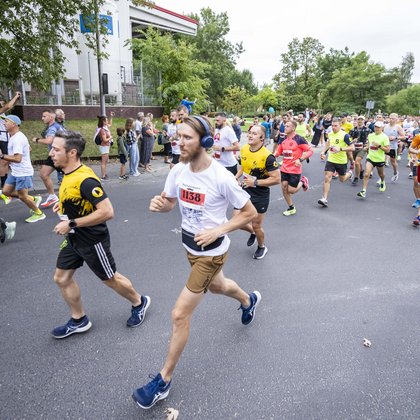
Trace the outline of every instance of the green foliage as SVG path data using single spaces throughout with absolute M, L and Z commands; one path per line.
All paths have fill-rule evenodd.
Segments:
M 386 104 L 387 104 L 386 108 L 388 112 L 395 112 L 400 114 L 409 115 L 418 115 L 420 108 L 420 84 L 416 84 L 405 89 L 401 90 L 395 94 L 387 97 Z
M 237 83 L 239 74 L 235 69 L 236 60 L 243 51 L 242 43 L 237 44 L 233 44 L 225 38 L 230 31 L 227 13 L 216 14 L 209 8 L 202 8 L 199 16 L 191 15 L 199 24 L 196 37 L 190 37 L 186 40 L 189 45 L 195 45 L 197 53 L 196 59 L 208 65 L 205 71 L 205 76 L 209 81 L 207 92 L 210 101 L 213 105 L 215 109 L 221 108 L 223 101 L 223 96 L 226 88 L 230 86 L 242 86 Z M 245 75 L 244 80 L 249 79 L 249 75 Z
M 163 34 L 150 27 L 147 31 L 143 32 L 144 38 L 131 40 L 131 46 L 136 60 L 142 60 L 145 78 L 152 81 L 151 89 L 161 93 L 162 103 L 166 112 L 179 105 L 181 98 L 186 95 L 191 99 L 197 99 L 197 103 L 194 110 L 198 112 L 207 108 L 206 93 L 208 82 L 205 77 L 205 72 L 208 66 L 196 59 L 197 52 L 194 46 L 189 45 L 182 39 L 177 42 L 170 33 Z
M 64 74 L 63 68 L 65 57 L 59 47 L 63 46 L 78 50 L 77 36 L 79 29 L 79 14 L 86 16 L 96 16 L 100 6 L 104 4 L 104 0 L 94 0 L 79 2 L 71 0 L 50 1 L 40 0 L 9 0 L 0 2 L 0 63 L 0 84 L 12 89 L 17 81 L 23 80 L 42 90 L 49 89 L 51 82 L 62 78 Z M 133 3 L 146 5 L 151 3 L 141 0 L 134 0 Z M 103 25 L 99 25 L 103 35 L 106 31 Z M 95 43 L 91 40 L 89 45 L 94 47 Z M 96 26 L 94 18 L 91 25 Z
M 250 97 L 249 93 L 243 88 L 236 86 L 231 86 L 233 87 L 226 88 L 223 96 L 223 100 L 222 104 L 223 108 L 226 112 L 231 113 L 238 115 L 242 113 L 246 104 Z

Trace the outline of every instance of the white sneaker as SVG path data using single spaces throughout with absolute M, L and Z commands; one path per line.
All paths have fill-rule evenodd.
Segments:
M 10 240 L 15 236 L 16 226 L 16 222 L 6 222 L 6 227 L 7 225 L 5 232 L 6 236 L 6 240 Z
M 376 183 L 377 186 L 379 187 L 381 183 L 381 179 L 378 179 Z
M 319 204 L 324 207 L 328 207 L 328 203 L 327 198 L 326 200 L 323 196 L 322 198 L 318 200 L 318 204 Z
M 391 179 L 392 182 L 396 182 L 397 181 L 399 176 L 399 172 L 398 172 L 392 176 Z

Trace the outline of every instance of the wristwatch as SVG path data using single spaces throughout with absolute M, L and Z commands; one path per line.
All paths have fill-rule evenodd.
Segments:
M 74 219 L 70 219 L 68 224 L 70 229 L 73 229 L 77 227 L 77 223 Z

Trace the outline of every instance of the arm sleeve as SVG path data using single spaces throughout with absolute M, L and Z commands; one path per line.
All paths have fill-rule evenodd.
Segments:
M 351 143 L 350 137 L 347 133 L 344 138 L 344 142 L 349 146 L 350 146 L 352 142 Z
M 266 168 L 268 172 L 278 170 L 279 167 L 275 157 L 271 154 L 267 157 L 266 162 Z
M 95 206 L 102 201 L 108 197 L 99 181 L 93 178 L 87 178 L 81 183 L 80 190 L 82 197 L 90 202 Z

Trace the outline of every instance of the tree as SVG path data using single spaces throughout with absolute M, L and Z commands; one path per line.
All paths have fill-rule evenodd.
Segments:
M 52 81 L 61 79 L 64 74 L 64 65 L 65 57 L 60 47 L 63 46 L 78 50 L 77 35 L 79 31 L 79 14 L 86 16 L 94 16 L 97 8 L 104 4 L 105 0 L 93 0 L 78 2 L 71 0 L 62 0 L 58 2 L 41 0 L 12 0 L 0 2 L 0 63 L 0 84 L 10 88 L 14 87 L 16 81 L 23 80 L 42 90 L 48 90 Z M 136 5 L 147 5 L 151 2 L 139 0 L 133 0 Z M 102 27 L 102 34 L 106 29 Z
M 241 71 L 234 69 L 232 73 L 231 80 L 231 86 L 235 86 L 239 87 L 243 89 L 250 94 L 254 95 L 258 93 L 258 88 L 254 82 L 253 75 L 251 71 L 247 69 Z
M 195 59 L 207 64 L 205 75 L 210 82 L 207 92 L 210 101 L 216 109 L 222 106 L 224 92 L 227 87 L 234 85 L 233 80 L 235 76 L 235 70 L 236 60 L 243 51 L 242 43 L 233 44 L 226 39 L 226 36 L 229 32 L 229 21 L 227 13 L 216 14 L 209 8 L 202 8 L 199 15 L 191 15 L 199 24 L 196 37 L 183 37 L 189 45 L 195 45 L 197 52 Z
M 391 74 L 393 75 L 394 79 L 393 89 L 392 93 L 395 93 L 403 89 L 405 89 L 409 86 L 412 76 L 415 65 L 415 61 L 414 54 L 409 51 L 403 58 L 401 64 L 397 67 L 391 70 Z
M 167 113 L 172 108 L 176 107 L 180 103 L 180 99 L 187 93 L 190 98 L 198 99 L 195 109 L 198 111 L 207 109 L 206 92 L 209 83 L 205 76 L 205 72 L 208 66 L 196 59 L 197 53 L 196 49 L 187 43 L 182 39 L 176 41 L 171 33 L 162 34 L 154 28 L 149 28 L 146 32 L 142 32 L 145 38 L 141 39 L 136 38 L 129 41 L 133 50 L 133 54 L 136 60 L 142 60 L 145 75 L 152 82 L 151 89 L 160 92 L 162 99 L 162 103 Z
M 395 112 L 399 114 L 406 115 L 418 115 L 420 108 L 420 84 L 416 84 L 405 89 L 401 90 L 395 94 L 388 97 L 386 101 L 387 104 L 386 109 L 390 112 Z
M 367 100 L 374 100 L 377 108 L 383 108 L 385 104 L 385 100 L 389 85 L 391 81 L 389 74 L 382 64 L 371 62 L 369 55 L 363 51 L 353 57 L 348 66 L 334 72 L 330 81 L 325 88 L 324 97 L 324 108 L 341 112 L 365 112 L 365 105 Z
M 229 113 L 234 113 L 232 114 L 238 115 L 243 114 L 246 109 L 246 105 L 248 100 L 250 96 L 249 94 L 245 89 L 238 86 L 231 86 L 233 87 L 226 88 L 224 93 L 222 105 L 224 110 Z

